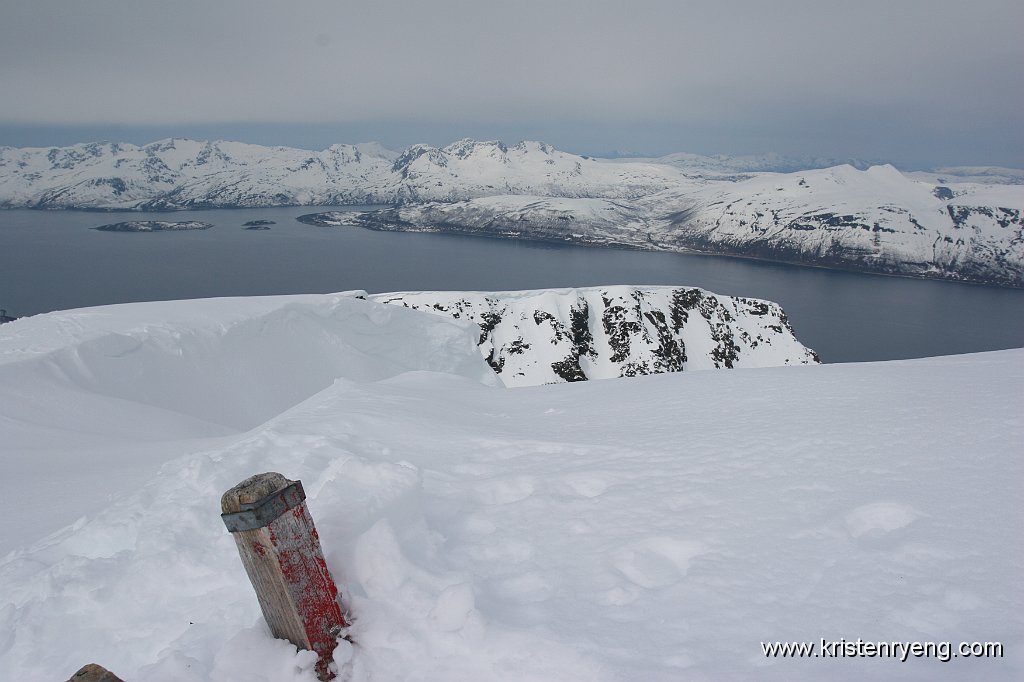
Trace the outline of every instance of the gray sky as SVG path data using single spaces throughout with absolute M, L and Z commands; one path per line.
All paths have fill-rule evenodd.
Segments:
M 609 151 L 790 154 L 892 160 L 907 166 L 949 163 L 1024 165 L 1024 40 L 1024 2 L 1017 0 L 674 1 L 482 0 L 391 1 L 379 0 L 0 0 L 0 144 L 60 144 L 100 138 L 143 142 L 166 136 L 218 137 L 310 147 L 372 139 L 397 147 L 419 141 L 442 145 L 460 137 L 544 140 L 570 151 L 595 154 Z

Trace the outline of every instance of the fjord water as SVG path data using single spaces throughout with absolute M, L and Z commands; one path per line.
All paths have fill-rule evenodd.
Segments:
M 56 310 L 125 302 L 207 297 L 329 292 L 363 288 L 371 293 L 406 290 L 506 290 L 619 284 L 700 286 L 716 293 L 774 300 L 785 308 L 800 340 L 817 351 L 826 363 L 925 357 L 1024 346 L 1024 291 L 973 285 L 877 276 L 724 257 L 632 251 L 449 235 L 375 232 L 353 227 L 318 228 L 294 221 L 298 215 L 337 208 L 288 207 L 194 211 L 183 213 L 120 213 L 14 210 L 0 211 L 0 307 L 20 316 Z M 110 233 L 88 229 L 123 220 L 197 220 L 214 224 L 210 230 L 154 233 Z M 270 230 L 243 230 L 242 224 L 252 220 L 275 220 Z

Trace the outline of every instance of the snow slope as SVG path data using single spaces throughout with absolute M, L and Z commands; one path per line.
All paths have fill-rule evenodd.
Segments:
M 679 197 L 680 210 L 652 228 L 655 235 L 676 245 L 714 253 L 726 253 L 884 273 L 946 278 L 1024 287 L 1024 187 L 969 184 L 938 186 L 911 180 L 891 166 L 874 166 L 862 172 L 848 165 L 835 168 L 782 175 L 764 175 L 730 185 L 719 184 Z
M 299 221 L 320 226 L 356 226 L 385 231 L 442 232 L 509 238 L 573 242 L 583 244 L 629 247 L 648 245 L 646 239 L 647 212 L 634 202 L 618 199 L 547 197 L 528 194 L 491 196 L 459 201 L 433 201 L 403 204 L 370 212 L 330 211 L 300 216 Z
M 375 380 L 418 369 L 467 373 L 484 383 L 501 383 L 481 361 L 476 348 L 462 352 L 462 337 L 475 339 L 465 324 L 431 318 L 395 307 L 368 306 L 353 299 L 354 294 L 211 299 L 102 306 L 23 318 L 0 327 L 0 467 L 28 485 L 8 488 L 4 493 L 11 506 L 11 523 L 0 537 L 0 554 L 74 520 L 104 505 L 108 495 L 125 483 L 142 482 L 172 453 L 206 447 L 214 440 L 251 429 L 328 386 L 338 377 L 361 381 Z M 55 487 L 71 504 L 54 506 L 50 494 Z
M 21 467 L 7 485 L 7 521 L 1 532 L 5 546 L 20 501 L 45 491 L 46 505 L 61 506 L 74 480 L 47 486 L 62 464 L 105 442 L 181 450 L 147 480 L 107 491 L 114 498 L 105 508 L 0 560 L 0 680 L 64 679 L 87 661 L 99 661 L 127 680 L 313 680 L 310 656 L 270 637 L 218 510 L 220 493 L 251 473 L 273 469 L 303 481 L 329 564 L 343 587 L 356 646 L 341 643 L 335 659 L 351 680 L 566 680 L 1017 679 L 1024 673 L 1024 594 L 1020 584 L 1020 503 L 1024 350 L 914 361 L 685 373 L 508 390 L 494 384 L 471 327 L 455 320 L 339 295 L 136 304 L 32 317 L 0 327 L 2 453 L 48 437 L 48 451 L 17 453 Z M 1006 656 L 992 659 L 767 659 L 760 642 L 856 638 L 872 641 L 999 641 Z M 126 447 L 103 463 L 113 476 L 139 454 Z M 28 514 L 14 523 L 29 528 L 39 520 Z M 208 392 L 240 406 L 215 405 Z
M 610 287 L 510 292 L 407 292 L 372 295 L 368 299 L 475 322 L 480 330 L 478 345 L 487 362 L 509 387 L 653 374 L 687 370 L 777 366 L 818 362 L 817 355 L 798 342 L 783 310 L 775 303 L 739 297 L 721 297 L 697 288 L 615 286 Z

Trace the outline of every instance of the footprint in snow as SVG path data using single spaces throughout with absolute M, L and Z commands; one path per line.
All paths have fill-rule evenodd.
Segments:
M 687 573 L 692 560 L 707 551 L 702 543 L 663 536 L 656 536 L 624 546 L 613 555 L 613 566 L 634 584 L 647 589 L 663 588 L 679 582 Z
M 446 588 L 439 594 L 432 609 L 428 615 L 438 630 L 449 632 L 460 630 L 466 623 L 471 614 L 475 612 L 475 598 L 471 584 L 461 583 Z
M 562 492 L 585 498 L 593 498 L 602 495 L 611 485 L 610 477 L 604 474 L 596 472 L 576 472 L 563 476 L 561 483 Z
M 534 492 L 536 487 L 534 477 L 522 476 L 509 477 L 494 479 L 481 483 L 475 487 L 475 496 L 481 503 L 491 505 L 498 505 L 514 503 L 529 498 Z
M 493 583 L 493 590 L 500 597 L 508 601 L 520 603 L 536 603 L 545 601 L 554 595 L 555 587 L 544 575 L 536 571 L 529 571 L 524 573 L 509 576 Z
M 598 596 L 598 603 L 610 606 L 623 606 L 635 602 L 643 590 L 635 585 L 622 584 L 606 591 Z
M 535 554 L 535 549 L 533 545 L 525 541 L 507 538 L 498 541 L 486 542 L 479 542 L 469 549 L 469 555 L 479 561 L 504 565 L 524 562 L 533 558 Z
M 847 513 L 844 520 L 846 529 L 852 538 L 862 546 L 878 549 L 891 548 L 902 542 L 910 533 L 909 526 L 924 515 L 907 505 L 891 502 L 878 502 L 858 507 Z

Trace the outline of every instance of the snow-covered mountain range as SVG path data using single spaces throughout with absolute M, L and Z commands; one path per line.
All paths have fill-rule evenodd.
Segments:
M 816 354 L 798 342 L 783 310 L 775 303 L 738 297 L 723 297 L 695 288 L 613 286 L 609 287 L 511 292 L 424 292 L 376 294 L 369 299 L 475 322 L 480 330 L 478 344 L 484 357 L 507 386 L 524 386 L 693 370 L 809 364 L 819 362 Z
M 358 225 L 374 229 L 453 232 L 513 238 L 541 239 L 611 246 L 734 255 L 887 274 L 948 279 L 1020 287 L 1024 285 L 1024 185 L 966 183 L 935 185 L 911 179 L 891 166 L 875 166 L 863 171 L 847 166 L 785 174 L 762 173 L 743 180 L 711 182 L 681 186 L 633 200 L 600 198 L 579 199 L 530 196 L 500 196 L 460 201 L 405 204 L 369 213 L 324 213 L 301 218 L 314 224 Z
M 47 149 L 0 148 L 0 208 L 166 209 L 290 205 L 393 204 L 392 208 L 356 216 L 320 216 L 308 220 L 318 224 L 354 224 L 377 229 L 463 232 L 513 238 L 552 239 L 591 244 L 735 255 L 885 273 L 1024 287 L 1024 172 L 995 168 L 945 168 L 932 173 L 903 173 L 888 165 L 861 170 L 849 165 L 782 173 L 757 172 L 782 157 L 704 157 L 681 154 L 655 159 L 597 159 L 565 153 L 540 142 L 503 143 L 463 140 L 443 148 L 417 145 L 396 153 L 372 144 L 334 146 L 319 152 L 227 142 L 205 142 L 171 139 L 144 146 L 99 143 Z
M 268 147 L 234 142 L 169 139 L 142 146 L 119 143 L 91 143 L 62 148 L 0 148 L 0 207 L 163 210 L 192 208 L 318 204 L 377 203 L 394 199 L 385 182 L 396 154 L 375 145 L 335 145 L 318 152 L 282 147 Z
M 636 198 L 677 185 L 682 175 L 663 164 L 614 164 L 566 153 L 540 142 L 523 142 L 509 147 L 502 143 L 463 140 L 443 148 L 417 144 L 401 152 L 388 151 L 375 144 L 335 145 L 318 152 L 282 147 L 268 147 L 234 142 L 169 139 L 143 146 L 113 143 L 92 143 L 63 148 L 0 148 L 0 207 L 116 209 L 174 209 L 292 205 L 378 204 L 432 200 L 448 201 L 500 194 L 538 194 L 548 196 L 586 197 L 599 196 Z

